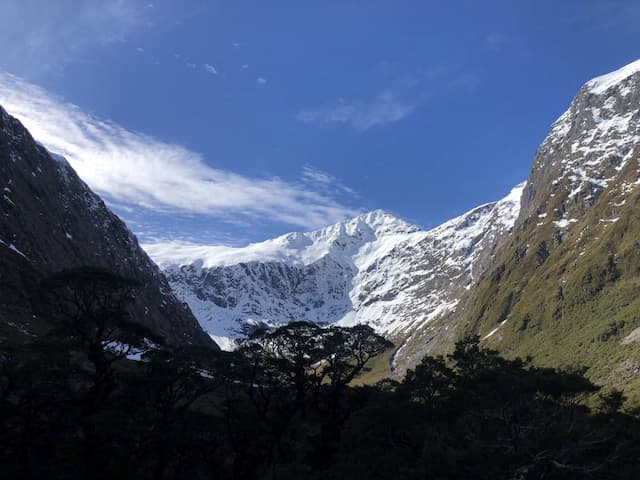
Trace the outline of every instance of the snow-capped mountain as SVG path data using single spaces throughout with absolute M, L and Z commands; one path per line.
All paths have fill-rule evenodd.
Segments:
M 520 222 L 534 215 L 544 215 L 549 205 L 559 196 L 563 198 L 562 206 L 540 218 L 555 222 L 560 227 L 566 227 L 581 217 L 618 175 L 633 156 L 640 141 L 640 59 L 616 71 L 591 80 L 582 87 L 565 113 L 554 123 L 548 136 L 539 149 L 532 164 L 528 185 L 523 194 L 523 206 L 520 216 Z
M 458 330 L 457 337 L 466 332 L 479 334 L 487 344 L 505 354 L 531 358 L 545 366 L 589 367 L 587 375 L 600 384 L 611 384 L 637 390 L 640 380 L 640 305 L 637 300 L 640 281 L 640 213 L 640 60 L 613 72 L 588 81 L 578 92 L 567 111 L 556 121 L 535 156 L 522 198 L 521 210 L 512 234 L 496 253 L 494 264 L 461 302 L 455 316 L 432 322 L 430 328 L 440 326 Z
M 518 214 L 522 185 L 518 185 L 505 199 L 481 206 L 428 232 L 379 210 L 313 232 L 293 233 L 242 248 L 171 243 L 144 245 L 146 250 L 165 272 L 176 295 L 187 302 L 203 327 L 219 344 L 229 346 L 244 324 L 258 322 L 274 324 L 296 320 L 345 324 L 367 323 L 399 345 L 418 327 L 438 315 L 455 307 L 460 297 L 482 273 L 497 245 L 510 231 Z
M 552 126 L 549 134 L 537 152 L 526 184 L 519 185 L 503 200 L 477 208 L 434 229 L 425 232 L 379 210 L 311 233 L 295 233 L 243 248 L 213 247 L 178 244 L 146 245 L 147 252 L 163 267 L 176 294 L 190 305 L 205 329 L 217 339 L 233 338 L 243 323 L 261 321 L 276 323 L 302 319 L 343 324 L 368 323 L 395 342 L 398 347 L 392 360 L 398 371 L 416 363 L 425 353 L 446 351 L 464 332 L 479 333 L 486 339 L 500 339 L 503 327 L 523 295 L 526 304 L 544 301 L 549 292 L 562 297 L 565 285 L 525 293 L 538 278 L 535 273 L 560 246 L 567 247 L 577 224 L 581 226 L 573 267 L 564 266 L 563 273 L 590 258 L 584 242 L 598 240 L 626 209 L 632 215 L 627 199 L 638 186 L 638 148 L 640 137 L 640 60 L 612 73 L 591 80 L 582 87 L 568 109 Z M 524 318 L 523 330 L 532 317 L 547 311 L 542 307 Z M 602 212 L 592 213 L 604 194 L 607 199 Z M 597 216 L 589 225 L 580 224 L 591 213 Z M 598 272 L 587 272 L 585 278 L 597 278 Z

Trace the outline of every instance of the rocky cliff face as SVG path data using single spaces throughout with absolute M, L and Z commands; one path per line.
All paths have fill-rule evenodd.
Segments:
M 640 237 L 638 159 L 640 139 L 640 61 L 618 71 L 592 80 L 582 87 L 565 114 L 557 120 L 535 156 L 526 185 L 518 187 L 503 201 L 482 206 L 429 232 L 421 231 L 377 212 L 309 234 L 294 234 L 243 249 L 222 250 L 218 247 L 170 246 L 155 245 L 148 249 L 168 273 L 173 289 L 190 304 L 206 329 L 220 336 L 232 336 L 239 323 L 255 321 L 279 322 L 294 319 L 347 323 L 369 323 L 399 345 L 391 361 L 397 373 L 416 363 L 425 353 L 444 353 L 465 333 L 479 333 L 486 342 L 508 354 L 532 355 L 545 365 L 591 365 L 594 379 L 607 383 L 611 369 L 623 368 L 624 372 L 640 372 L 640 357 L 637 350 L 640 327 L 640 301 L 636 297 L 640 281 Z
M 616 178 L 632 157 L 640 138 L 640 60 L 618 71 L 589 81 L 580 90 L 568 109 L 553 125 L 549 134 L 537 152 L 532 165 L 527 187 L 524 192 L 519 224 L 546 213 L 549 217 L 541 216 L 547 221 L 555 221 L 561 224 L 571 223 L 585 214 L 588 209 L 594 205 L 600 195 Z M 562 197 L 562 202 L 556 210 L 548 211 L 555 197 Z
M 5 324 L 11 324 L 27 332 L 33 313 L 29 304 L 29 298 L 38 294 L 38 281 L 48 274 L 69 268 L 84 266 L 104 267 L 116 273 L 139 281 L 143 286 L 137 295 L 134 317 L 173 343 L 214 344 L 201 329 L 187 307 L 174 296 L 162 274 L 139 246 L 136 239 L 119 218 L 109 211 L 101 199 L 86 186 L 63 158 L 51 154 L 35 141 L 19 121 L 0 108 L 0 228 L 0 316 Z
M 403 346 L 408 337 L 442 313 L 455 309 L 459 298 L 471 287 L 487 266 L 494 251 L 510 230 L 518 214 L 521 185 L 505 199 L 479 207 L 430 231 L 423 231 L 380 210 L 314 232 L 289 234 L 276 239 L 242 248 L 214 247 L 173 244 L 145 245 L 146 249 L 164 270 L 176 294 L 188 303 L 204 328 L 220 343 L 228 346 L 244 327 L 259 322 L 274 324 L 296 320 L 337 323 L 343 325 L 368 324 L 395 342 L 400 348 L 394 358 L 394 368 L 404 369 L 410 360 L 420 357 L 421 346 Z
M 640 287 L 640 193 L 639 189 L 640 123 L 640 61 L 593 80 L 582 87 L 569 108 L 552 127 L 549 135 L 536 154 L 522 199 L 522 208 L 513 233 L 496 254 L 496 261 L 472 291 L 464 298 L 456 316 L 447 320 L 450 326 L 462 325 L 457 335 L 467 332 L 479 333 L 486 343 L 508 355 L 532 356 L 537 363 L 550 366 L 589 366 L 588 374 L 597 382 L 622 386 L 635 396 L 640 392 L 640 349 L 636 334 L 640 329 L 640 305 L 637 294 Z

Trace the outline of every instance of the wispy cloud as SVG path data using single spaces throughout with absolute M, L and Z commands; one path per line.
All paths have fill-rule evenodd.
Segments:
M 149 7 L 148 1 L 138 0 L 61 0 L 51 1 L 29 0 L 3 0 L 1 4 L 0 25 L 0 44 L 11 48 L 0 48 L 0 64 L 15 71 L 21 71 L 38 69 L 53 70 L 61 70 L 67 63 L 83 58 L 88 48 L 97 45 L 104 45 L 125 40 L 134 32 L 149 26 L 152 20 L 153 9 Z
M 268 83 L 267 79 L 263 77 L 258 77 L 256 80 L 257 83 L 263 85 Z
M 332 123 L 345 124 L 350 126 L 359 132 L 363 132 L 373 127 L 398 122 L 414 112 L 416 104 L 403 99 L 398 94 L 391 92 L 384 92 L 371 101 L 346 101 L 342 99 L 332 106 L 301 110 L 296 115 L 297 120 L 305 124 L 320 123 Z
M 207 73 L 211 74 L 212 75 L 218 75 L 218 72 L 214 65 L 208 64 L 204 64 L 203 67 Z
M 323 184 L 331 184 L 336 180 L 335 177 L 329 174 L 309 165 L 304 165 L 302 172 L 302 177 L 306 180 Z
M 356 195 L 355 191 L 346 185 L 339 179 L 335 176 L 310 165 L 304 165 L 302 171 L 302 181 L 315 190 L 319 190 L 328 193 L 338 194 L 341 193 L 347 193 L 351 195 Z
M 386 88 L 372 98 L 348 99 L 341 98 L 334 102 L 317 107 L 301 109 L 294 115 L 298 122 L 305 124 L 341 124 L 361 133 L 375 127 L 379 127 L 399 122 L 417 112 L 436 95 L 454 94 L 457 89 L 472 94 L 481 83 L 480 77 L 473 73 L 461 71 L 457 68 L 443 65 L 424 66 L 410 71 L 401 72 L 399 67 L 394 62 L 384 61 L 378 64 L 376 68 L 377 73 L 385 78 Z
M 220 220 L 251 221 L 258 218 L 309 228 L 325 225 L 358 213 L 321 188 L 310 188 L 308 181 L 310 175 L 320 179 L 319 174 L 308 171 L 302 179 L 292 182 L 275 177 L 265 178 L 248 177 L 231 171 L 214 168 L 205 162 L 201 155 L 179 145 L 164 142 L 144 134 L 127 130 L 116 124 L 96 117 L 12 75 L 0 74 L 0 103 L 12 114 L 21 120 L 37 140 L 54 152 L 64 155 L 83 180 L 110 201 L 147 208 L 157 212 L 174 212 L 209 216 Z

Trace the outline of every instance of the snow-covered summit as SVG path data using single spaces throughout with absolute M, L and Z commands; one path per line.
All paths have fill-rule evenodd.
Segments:
M 253 262 L 280 262 L 295 266 L 304 266 L 315 262 L 327 255 L 342 256 L 354 256 L 364 244 L 384 239 L 392 243 L 409 235 L 420 232 L 420 228 L 410 224 L 382 210 L 375 210 L 312 232 L 295 232 L 286 234 L 279 237 L 241 247 L 194 244 L 179 242 L 166 242 L 143 246 L 161 268 L 178 267 L 189 265 L 195 265 L 201 268 L 209 268 Z
M 550 133 L 539 149 L 532 165 L 529 184 L 523 193 L 522 220 L 534 215 L 549 214 L 538 223 L 559 222 L 555 225 L 570 225 L 588 209 L 634 157 L 640 144 L 640 60 L 609 74 L 598 77 L 586 83 L 580 90 L 565 113 L 552 125 Z M 562 207 L 555 205 L 551 211 L 546 210 L 552 198 L 566 200 Z
M 598 95 L 603 94 L 612 87 L 619 84 L 631 76 L 640 72 L 640 59 L 639 59 L 617 70 L 595 78 L 586 83 L 586 86 L 591 93 Z
M 317 231 L 320 235 L 324 235 L 329 232 L 343 229 L 347 234 L 352 235 L 359 231 L 363 232 L 369 230 L 377 237 L 388 235 L 411 233 L 421 230 L 418 226 L 409 223 L 383 210 L 379 209 L 362 214 L 352 219 L 341 222 Z
M 302 320 L 350 325 L 361 323 L 368 324 L 400 344 L 417 329 L 437 316 L 452 310 L 483 270 L 499 242 L 510 232 L 518 213 L 523 185 L 518 185 L 505 199 L 478 207 L 431 230 L 423 230 L 384 211 L 376 210 L 312 232 L 287 234 L 274 239 L 242 247 L 204 246 L 174 243 L 145 245 L 145 249 L 162 267 L 178 297 L 187 302 L 202 325 L 221 345 L 230 346 L 229 339 L 237 337 L 241 325 L 262 322 L 273 324 Z M 411 349 L 403 349 L 403 355 L 412 355 Z M 402 362 L 402 356 L 396 356 L 396 362 Z

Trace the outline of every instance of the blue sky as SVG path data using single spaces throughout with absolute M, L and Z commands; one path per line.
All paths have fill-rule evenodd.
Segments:
M 553 121 L 563 112 L 582 83 L 639 58 L 640 6 L 637 1 L 544 0 L 526 1 L 235 1 L 0 0 L 0 103 L 23 121 L 44 144 L 67 155 L 78 172 L 145 241 L 171 238 L 194 242 L 244 244 L 294 230 L 307 230 L 378 207 L 428 229 L 475 206 L 498 199 L 526 177 L 534 153 Z

